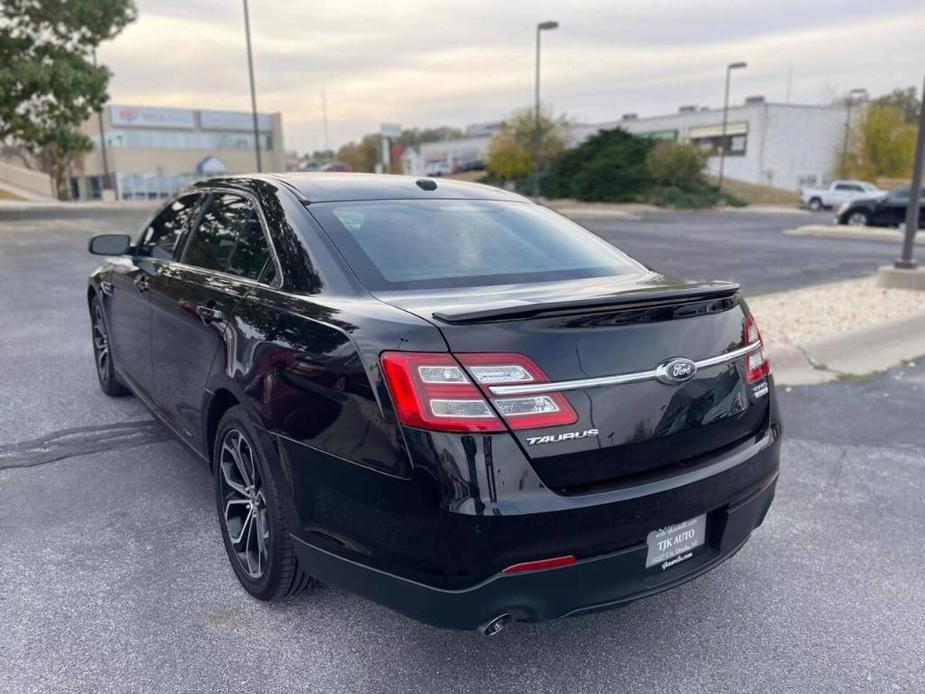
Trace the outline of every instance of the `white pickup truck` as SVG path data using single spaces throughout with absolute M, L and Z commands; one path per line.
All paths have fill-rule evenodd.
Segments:
M 812 187 L 801 190 L 801 204 L 814 211 L 826 208 L 836 208 L 841 205 L 859 198 L 876 197 L 884 192 L 875 185 L 864 181 L 846 180 L 835 180 L 828 187 L 822 188 Z

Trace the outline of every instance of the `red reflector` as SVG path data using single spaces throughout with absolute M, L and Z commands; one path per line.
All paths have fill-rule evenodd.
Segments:
M 576 563 L 576 557 L 572 555 L 565 555 L 563 556 L 515 564 L 502 570 L 502 573 L 507 574 L 550 569 L 572 565 Z

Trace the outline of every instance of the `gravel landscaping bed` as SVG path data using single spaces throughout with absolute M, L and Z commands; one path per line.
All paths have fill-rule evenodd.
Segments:
M 854 331 L 861 330 L 925 314 L 925 292 L 905 289 L 888 289 L 877 287 L 876 277 L 865 277 L 755 297 L 747 301 L 756 315 L 765 341 L 771 349 L 785 345 L 806 345 Z

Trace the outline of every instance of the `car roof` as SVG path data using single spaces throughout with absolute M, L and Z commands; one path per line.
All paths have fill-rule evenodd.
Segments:
M 528 199 L 514 193 L 492 186 L 444 178 L 421 178 L 409 176 L 356 173 L 294 172 L 264 175 L 260 177 L 278 181 L 296 191 L 306 203 L 401 199 L 462 199 L 512 201 L 523 202 Z M 417 181 L 425 180 L 437 186 L 431 190 L 419 186 Z

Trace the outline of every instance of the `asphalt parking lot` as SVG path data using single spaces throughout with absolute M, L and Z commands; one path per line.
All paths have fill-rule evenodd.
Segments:
M 925 359 L 868 380 L 780 390 L 786 431 L 778 496 L 765 523 L 733 560 L 681 588 L 615 611 L 558 622 L 514 625 L 495 638 L 430 629 L 331 586 L 269 607 L 251 599 L 236 585 L 219 537 L 209 473 L 132 398 L 109 399 L 99 391 L 93 369 L 84 291 L 94 260 L 83 251 L 90 232 L 135 228 L 143 210 L 42 214 L 0 214 L 0 657 L 0 691 L 446 691 L 915 691 L 925 682 L 925 577 L 920 538 L 925 534 Z M 622 248 L 650 263 L 678 272 L 687 258 L 694 274 L 728 267 L 754 292 L 864 274 L 892 257 L 895 249 L 880 242 L 842 242 L 782 236 L 782 219 L 756 213 L 700 213 L 655 220 L 590 222 L 602 236 L 620 236 Z M 730 254 L 718 255 L 715 226 L 730 223 Z
M 899 246 L 881 241 L 782 236 L 781 230 L 808 224 L 830 224 L 833 212 L 827 211 L 813 213 L 796 211 L 756 212 L 746 210 L 741 211 L 661 212 L 641 215 L 641 219 L 624 219 L 595 216 L 574 216 L 577 221 L 640 261 L 663 272 L 699 280 L 725 279 L 740 282 L 748 295 L 773 292 L 826 282 L 838 281 L 876 272 L 878 266 L 892 262 L 899 254 Z

